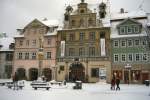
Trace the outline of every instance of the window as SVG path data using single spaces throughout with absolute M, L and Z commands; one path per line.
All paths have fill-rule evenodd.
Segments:
M 29 59 L 29 53 L 25 53 L 25 59 Z
M 22 53 L 19 53 L 18 59 L 22 59 Z
M 47 52 L 47 59 L 51 59 L 51 52 Z
M 72 33 L 68 35 L 71 35 L 69 37 L 70 41 L 74 41 L 75 39 L 75 35 Z
M 32 40 L 32 46 L 36 46 L 36 40 Z
M 121 56 L 121 61 L 124 62 L 126 61 L 126 56 L 127 55 L 123 54 Z
M 126 41 L 124 40 L 122 41 L 121 42 L 121 46 L 124 47 L 126 46 Z
M 129 26 L 127 28 L 127 33 L 132 33 L 132 28 L 133 27 Z
M 114 47 L 119 47 L 119 41 L 115 40 L 114 43 Z
M 135 59 L 136 61 L 140 61 L 140 54 L 135 54 Z
M 143 40 L 142 43 L 143 46 L 146 46 L 147 45 L 147 41 L 145 40 Z
M 135 26 L 133 27 L 134 33 L 139 33 L 139 27 L 138 26 Z
M 135 46 L 139 46 L 140 44 L 140 40 L 135 40 Z
M 145 61 L 149 60 L 148 59 L 148 56 L 145 52 L 142 56 L 142 60 Z
M 29 40 L 26 40 L 26 46 L 29 46 Z
M 75 26 L 75 20 L 72 20 L 72 26 Z
M 75 55 L 75 51 L 74 48 L 69 48 L 69 56 L 74 56 Z
M 91 40 L 95 40 L 95 32 L 91 32 L 89 38 Z
M 81 11 L 80 9 L 80 13 L 84 13 L 84 12 L 83 8 Z
M 91 26 L 93 25 L 93 21 L 91 17 L 88 21 L 88 25 Z
M 79 48 L 79 56 L 83 56 L 85 52 L 85 49 L 83 48 Z
M 89 50 L 89 55 L 91 56 L 95 56 L 95 47 L 90 47 Z
M 13 53 L 6 53 L 6 61 L 12 61 L 13 59 Z
M 103 31 L 101 32 L 100 33 L 100 38 L 105 38 L 105 32 Z
M 7 76 L 7 78 L 11 78 L 12 72 L 12 65 L 5 65 L 5 73 Z
M 128 40 L 128 47 L 134 46 L 133 45 L 133 41 L 132 40 Z
M 92 68 L 91 71 L 91 77 L 94 77 L 99 78 L 99 68 Z
M 131 62 L 133 61 L 133 54 L 128 54 L 128 61 Z
M 23 40 L 20 40 L 19 42 L 19 46 L 23 46 Z
M 51 41 L 50 37 L 47 41 L 47 44 L 50 45 L 51 45 Z
M 120 34 L 125 34 L 125 27 L 120 27 Z
M 80 38 L 78 39 L 83 40 L 85 39 L 85 33 L 82 33 L 81 31 L 80 36 Z
M 32 53 L 32 59 L 36 59 L 36 53 L 34 53 L 36 52 Z
M 114 62 L 118 62 L 119 60 L 119 55 L 118 54 L 114 54 Z

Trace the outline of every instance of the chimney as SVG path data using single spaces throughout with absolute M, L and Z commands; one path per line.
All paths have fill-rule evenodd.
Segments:
M 120 13 L 125 13 L 123 8 L 121 8 L 120 11 Z

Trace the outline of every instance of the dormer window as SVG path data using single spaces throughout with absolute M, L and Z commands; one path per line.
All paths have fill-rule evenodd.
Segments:
M 139 33 L 139 27 L 137 26 L 133 26 L 133 29 L 134 33 Z
M 125 34 L 125 27 L 120 27 L 120 34 Z
M 132 33 L 132 29 L 133 30 L 131 26 L 128 26 L 127 29 L 127 33 Z
M 118 27 L 118 31 L 120 35 L 134 34 L 139 34 L 141 32 L 142 24 L 133 19 L 127 18 L 129 19 L 126 19 L 117 26 Z

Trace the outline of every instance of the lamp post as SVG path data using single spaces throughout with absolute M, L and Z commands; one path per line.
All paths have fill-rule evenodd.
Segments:
M 125 65 L 125 69 L 129 70 L 128 71 L 128 83 L 129 81 L 128 85 L 131 81 L 131 72 L 130 71 L 132 66 L 130 64 L 126 64 L 128 65 Z
M 44 55 L 43 52 L 43 41 L 41 37 L 39 39 L 39 43 L 38 56 L 39 64 L 39 68 L 38 77 L 41 77 L 42 75 L 42 67 Z

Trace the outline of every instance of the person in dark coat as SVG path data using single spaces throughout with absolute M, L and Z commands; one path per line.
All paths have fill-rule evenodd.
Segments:
M 115 78 L 112 78 L 111 83 L 111 90 L 115 90 Z
M 116 81 L 116 86 L 117 84 L 116 90 L 120 90 L 119 83 L 120 85 L 120 80 L 117 76 Z
M 14 90 L 17 89 L 18 91 L 18 76 L 16 71 L 13 77 Z

